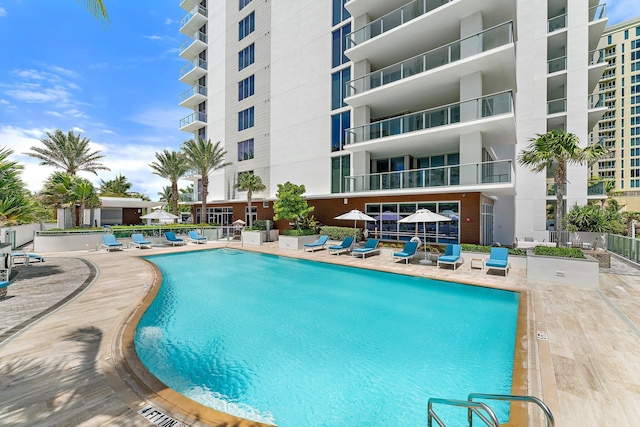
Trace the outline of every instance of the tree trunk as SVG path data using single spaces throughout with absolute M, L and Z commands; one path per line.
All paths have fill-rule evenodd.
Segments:
M 564 209 L 563 205 L 564 193 L 564 189 L 566 181 L 566 162 L 562 161 L 559 161 L 557 167 L 555 175 L 556 189 L 556 222 L 555 226 L 556 232 L 556 247 L 560 247 L 561 245 L 563 226 L 562 219 L 563 221 L 563 213 Z
M 171 199 L 173 214 L 174 215 L 178 216 L 178 201 L 179 197 L 178 190 L 178 185 L 177 181 L 172 181 L 172 187 Z M 179 219 L 175 219 L 173 223 L 177 223 Z
M 249 189 L 247 193 L 248 211 L 249 219 L 249 228 L 252 228 L 253 226 L 253 220 L 251 208 L 252 208 L 252 191 Z
M 202 190 L 201 194 L 202 198 L 201 213 L 201 223 L 205 223 L 207 218 L 206 209 L 208 190 L 208 176 L 203 173 L 202 176 Z

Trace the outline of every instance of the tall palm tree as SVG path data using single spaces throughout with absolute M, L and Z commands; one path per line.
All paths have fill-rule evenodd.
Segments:
M 43 203 L 58 208 L 64 208 L 71 209 L 73 213 L 72 218 L 72 224 L 74 227 L 80 225 L 80 214 L 84 209 L 89 208 L 99 207 L 100 203 L 99 198 L 92 184 L 86 179 L 67 173 L 58 171 L 53 173 L 45 182 L 42 190 L 40 194 L 40 198 Z
M 558 234 L 556 244 L 559 248 L 561 241 L 560 236 L 563 229 L 562 223 L 564 208 L 563 204 L 564 194 L 564 188 L 566 184 L 566 167 L 571 164 L 577 165 L 584 164 L 591 165 L 605 156 L 608 152 L 604 146 L 596 142 L 590 144 L 585 147 L 581 148 L 579 138 L 574 134 L 562 131 L 550 130 L 543 134 L 538 134 L 536 138 L 530 139 L 530 145 L 519 154 L 518 161 L 522 166 L 528 167 L 537 173 L 542 172 L 556 165 L 555 175 L 556 193 L 556 230 Z
M 112 180 L 105 181 L 101 179 L 100 189 L 99 190 L 101 196 L 114 197 L 132 197 L 129 191 L 132 185 L 125 176 L 119 174 Z
M 171 186 L 164 186 L 161 191 L 157 193 L 159 197 L 159 201 L 169 203 L 171 199 L 171 193 L 172 195 Z
M 186 174 L 189 169 L 187 159 L 183 153 L 174 151 L 169 152 L 166 148 L 162 153 L 156 153 L 156 161 L 148 165 L 153 169 L 153 173 L 171 181 L 171 204 L 174 215 L 178 216 L 178 203 L 179 199 L 178 180 Z
M 259 176 L 252 173 L 254 172 L 246 172 L 248 173 L 243 173 L 239 176 L 238 181 L 235 185 L 235 189 L 236 188 L 243 191 L 247 191 L 247 201 L 249 216 L 249 228 L 253 227 L 253 217 L 251 213 L 252 203 L 252 196 L 254 191 L 258 192 L 263 191 L 267 188 L 266 187 Z
M 27 196 L 27 191 L 23 182 L 20 177 L 22 166 L 16 162 L 7 159 L 14 152 L 6 147 L 0 147 L 0 226 L 11 223 L 29 220 L 32 209 Z
M 97 151 L 91 151 L 89 147 L 90 138 L 82 138 L 80 133 L 76 134 L 71 130 L 66 134 L 58 129 L 52 134 L 47 132 L 48 138 L 41 141 L 45 148 L 33 146 L 29 148 L 33 151 L 25 154 L 41 160 L 40 165 L 52 166 L 72 175 L 76 175 L 80 171 L 86 171 L 91 172 L 97 175 L 97 170 L 111 170 L 97 161 L 105 157 Z
M 220 147 L 220 140 L 213 145 L 210 140 L 204 141 L 201 137 L 196 140 L 192 139 L 184 142 L 181 149 L 187 158 L 190 167 L 196 171 L 202 178 L 202 201 L 201 220 L 203 223 L 206 219 L 206 208 L 209 180 L 209 174 L 224 167 L 231 165 L 233 163 L 223 161 L 227 152 Z

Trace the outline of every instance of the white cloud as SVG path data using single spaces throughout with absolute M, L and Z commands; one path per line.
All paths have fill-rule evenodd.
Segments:
M 165 21 L 165 25 L 170 25 L 178 21 L 172 20 L 174 19 L 167 18 Z
M 85 130 L 81 128 L 77 127 L 73 127 L 72 130 L 77 133 L 85 133 Z
M 45 114 L 60 118 L 62 118 L 64 117 L 61 113 L 53 111 L 46 111 Z
M 144 36 L 142 37 L 151 40 L 162 40 L 163 38 L 163 37 L 156 35 L 153 35 L 149 36 Z
M 104 133 L 112 135 L 116 135 L 116 132 L 106 129 L 101 130 L 102 133 Z
M 70 96 L 70 92 L 59 86 L 55 86 L 51 88 L 43 88 L 31 85 L 13 85 L 17 88 L 5 91 L 4 93 L 12 98 L 30 103 L 45 103 L 50 102 L 60 104 L 64 104 L 68 103 Z
M 609 19 L 608 21 L 608 25 L 613 25 L 635 17 L 640 16 L 640 2 L 637 0 L 616 0 L 607 2 L 606 7 L 607 15 Z
M 6 9 L 2 7 L 0 7 L 0 17 L 6 17 L 7 15 Z
M 0 104 L 9 105 L 10 103 L 10 102 L 4 99 L 0 99 Z

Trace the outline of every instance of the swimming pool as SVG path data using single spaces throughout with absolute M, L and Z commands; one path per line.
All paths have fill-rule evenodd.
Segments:
M 510 394 L 511 388 L 518 307 L 518 293 L 240 251 L 213 250 L 147 257 L 162 270 L 163 282 L 159 293 L 139 323 L 135 338 L 136 352 L 146 368 L 168 386 L 201 404 L 238 416 L 281 426 L 323 426 L 426 425 L 428 397 L 463 399 L 471 392 Z M 496 407 L 501 422 L 508 420 L 508 404 Z

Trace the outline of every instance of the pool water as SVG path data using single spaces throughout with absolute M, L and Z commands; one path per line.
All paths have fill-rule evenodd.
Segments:
M 268 255 L 222 249 L 147 257 L 162 270 L 163 280 L 160 292 L 137 326 L 135 346 L 142 363 L 166 385 L 200 403 L 231 414 L 284 427 L 305 426 L 388 426 L 427 425 L 427 398 L 440 397 L 465 400 L 469 392 L 510 394 L 511 389 L 519 294 L 517 293 Z M 455 425 L 466 419 L 466 411 L 441 409 L 444 420 L 457 414 Z M 508 404 L 492 405 L 502 422 L 508 420 Z

